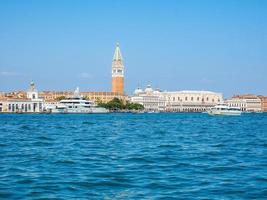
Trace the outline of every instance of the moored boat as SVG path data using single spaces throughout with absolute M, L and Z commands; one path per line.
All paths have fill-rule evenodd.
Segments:
M 242 112 L 240 108 L 238 107 L 231 107 L 226 104 L 219 104 L 213 107 L 206 111 L 210 115 L 224 115 L 233 116 L 237 116 L 241 115 Z
M 74 93 L 73 97 L 61 100 L 55 107 L 51 109 L 51 113 L 107 113 L 110 112 L 106 109 L 102 107 L 98 107 L 94 102 L 84 99 L 79 93 L 79 89 L 77 88 L 74 92 Z

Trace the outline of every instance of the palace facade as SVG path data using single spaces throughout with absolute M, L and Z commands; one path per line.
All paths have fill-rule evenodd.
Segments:
M 146 111 L 155 111 L 178 112 L 202 112 L 214 106 L 223 101 L 223 96 L 221 93 L 217 93 L 208 91 L 174 91 L 170 92 L 166 91 L 162 91 L 158 89 L 154 90 L 149 84 L 144 90 L 138 88 L 134 91 L 134 95 L 131 97 L 131 101 L 135 103 L 139 103 L 143 105 Z
M 212 107 L 213 107 L 219 103 L 223 102 L 223 97 L 222 93 L 213 92 L 209 91 L 203 91 L 183 90 L 185 91 L 164 92 L 161 94 L 165 97 L 166 103 L 166 111 L 171 112 L 203 112 Z

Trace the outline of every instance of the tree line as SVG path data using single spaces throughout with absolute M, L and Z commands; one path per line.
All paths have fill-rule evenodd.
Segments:
M 141 104 L 136 103 L 132 103 L 128 101 L 124 102 L 124 101 L 118 98 L 115 98 L 110 101 L 106 103 L 100 102 L 99 102 L 96 104 L 100 107 L 103 107 L 110 110 L 143 110 L 144 108 L 145 107 Z

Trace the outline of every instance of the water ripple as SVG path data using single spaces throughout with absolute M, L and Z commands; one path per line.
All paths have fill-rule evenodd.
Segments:
M 266 199 L 267 193 L 267 114 L 249 114 L 238 117 L 213 117 L 203 114 L 180 114 L 137 114 L 79 115 L 26 115 L 6 114 L 0 115 L 0 199 Z

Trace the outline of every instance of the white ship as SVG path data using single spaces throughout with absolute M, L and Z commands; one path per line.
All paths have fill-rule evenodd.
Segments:
M 110 112 L 106 109 L 102 107 L 97 107 L 94 103 L 94 102 L 84 99 L 79 93 L 79 88 L 77 88 L 74 92 L 74 93 L 73 97 L 72 97 L 62 100 L 56 105 L 51 109 L 50 108 L 51 113 L 107 113 Z
M 242 112 L 241 112 L 240 108 L 236 107 L 230 107 L 226 104 L 219 104 L 213 107 L 206 111 L 210 115 L 222 115 L 237 116 L 241 115 Z

